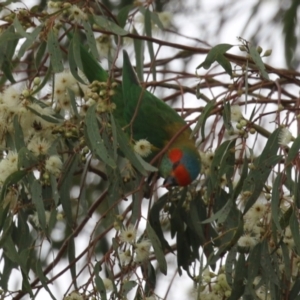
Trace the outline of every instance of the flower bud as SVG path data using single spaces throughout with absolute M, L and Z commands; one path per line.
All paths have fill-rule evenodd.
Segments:
M 263 50 L 261 46 L 258 46 L 256 49 L 259 54 L 261 54 Z
M 263 56 L 266 57 L 270 56 L 272 53 L 272 49 L 268 49 L 264 52 Z

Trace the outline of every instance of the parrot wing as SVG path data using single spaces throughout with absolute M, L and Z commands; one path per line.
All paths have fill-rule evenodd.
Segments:
M 185 121 L 177 114 L 177 112 L 165 103 L 143 88 L 139 83 L 134 70 L 130 62 L 129 56 L 126 51 L 123 51 L 123 55 L 124 59 L 123 64 L 123 73 L 122 80 L 124 103 L 124 117 L 127 123 L 132 125 L 132 130 L 134 140 L 146 139 L 158 149 L 162 149 L 165 145 L 182 127 L 186 125 Z M 189 136 L 189 134 L 185 134 L 184 136 Z

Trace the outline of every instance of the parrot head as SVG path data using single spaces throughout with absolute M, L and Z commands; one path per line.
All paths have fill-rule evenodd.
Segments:
M 186 186 L 190 184 L 198 175 L 200 171 L 200 160 L 198 152 L 195 148 L 183 147 L 170 148 L 167 153 L 163 156 L 161 164 L 159 169 L 161 174 L 165 179 L 164 183 L 164 187 L 177 186 Z

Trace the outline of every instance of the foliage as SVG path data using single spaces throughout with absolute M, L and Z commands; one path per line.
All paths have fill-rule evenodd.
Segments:
M 1 153 L 0 170 L 1 289 L 3 298 L 21 299 L 25 295 L 38 298 L 42 293 L 53 299 L 127 299 L 155 299 L 159 282 L 172 271 L 191 280 L 194 299 L 295 299 L 300 292 L 299 275 L 300 251 L 299 218 L 299 159 L 300 137 L 294 137 L 299 117 L 299 72 L 273 68 L 263 62 L 272 53 L 239 37 L 239 45 L 221 44 L 204 49 L 196 38 L 194 47 L 168 41 L 164 37 L 170 26 L 170 14 L 161 11 L 162 2 L 158 1 L 157 12 L 154 4 L 130 3 L 109 8 L 101 2 L 48 2 L 29 8 L 11 10 L 8 1 L 0 6 L 2 13 L 0 29 L 0 65 L 1 69 L 0 120 Z M 200 177 L 187 188 L 162 188 L 155 169 L 134 152 L 133 142 L 115 120 L 114 110 L 122 98 L 121 67 L 118 57 L 123 48 L 134 54 L 137 73 L 144 87 L 166 96 L 162 101 L 176 100 L 174 107 L 193 128 L 201 156 L 202 167 Z M 203 57 L 193 66 L 197 73 L 172 71 L 172 62 L 177 59 L 185 61 L 200 53 Z M 175 54 L 159 58 L 165 48 L 172 48 Z M 241 49 L 240 56 L 228 53 L 233 49 Z M 145 54 L 149 53 L 149 64 L 144 63 Z M 170 261 L 175 254 L 176 267 Z M 190 77 L 198 84 L 190 84 Z

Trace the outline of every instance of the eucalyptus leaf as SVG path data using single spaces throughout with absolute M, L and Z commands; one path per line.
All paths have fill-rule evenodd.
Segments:
M 194 136 L 199 130 L 201 127 L 201 136 L 203 141 L 205 138 L 205 125 L 208 118 L 216 103 L 216 100 L 210 100 L 212 101 L 208 102 L 203 111 L 200 115 L 197 123 L 190 136 Z
M 150 38 L 152 37 L 152 26 L 151 13 L 149 9 L 146 9 L 144 13 L 144 19 L 145 31 L 146 35 Z M 154 52 L 153 43 L 149 41 L 147 41 L 147 44 L 151 62 L 155 62 L 155 56 Z M 156 69 L 155 64 L 151 64 L 152 68 L 151 69 L 153 77 L 153 80 L 156 81 Z
M 104 17 L 97 15 L 93 15 L 94 21 L 97 25 L 106 30 L 113 33 L 118 35 L 123 36 L 128 34 L 128 32 L 121 27 L 119 26 L 115 23 L 109 20 Z
M 162 246 L 155 232 L 151 226 L 149 222 L 147 224 L 147 233 L 153 247 L 159 266 L 161 272 L 165 275 L 167 274 L 167 263 L 165 257 L 164 250 L 163 252 Z
M 250 45 L 249 50 L 251 57 L 258 68 L 263 78 L 270 81 L 268 73 L 266 71 L 265 66 L 260 55 L 257 50 L 256 47 Z
M 111 167 L 116 169 L 116 164 L 111 155 L 107 150 L 102 137 L 101 136 L 99 132 L 99 128 L 96 116 L 95 107 L 96 106 L 90 106 L 86 114 L 85 123 L 86 125 L 85 136 L 90 146 L 93 153 L 100 159 Z
M 97 49 L 96 42 L 93 30 L 92 29 L 91 25 L 88 21 L 84 20 L 82 20 L 82 21 L 86 36 L 88 45 L 91 53 L 95 59 L 98 59 L 99 57 L 98 51 Z M 81 49 L 80 52 L 81 54 Z M 80 50 L 80 47 L 79 48 Z
M 54 31 L 55 30 L 50 30 L 48 34 L 47 45 L 48 51 L 50 56 L 51 64 L 52 68 L 55 73 L 59 73 L 63 71 L 64 70 L 62 54 L 60 48 L 57 35 Z
M 232 69 L 231 65 L 229 61 L 224 55 L 225 53 L 233 47 L 233 45 L 227 44 L 219 44 L 212 48 L 207 55 L 206 58 L 196 69 L 198 69 L 202 67 L 205 69 L 209 69 L 214 62 L 218 62 L 231 77 L 232 75 Z
M 97 289 L 100 294 L 101 298 L 101 300 L 107 300 L 106 291 L 105 286 L 102 279 L 99 275 L 101 268 L 99 262 L 97 262 L 94 269 L 95 278 L 95 282 L 96 286 Z

